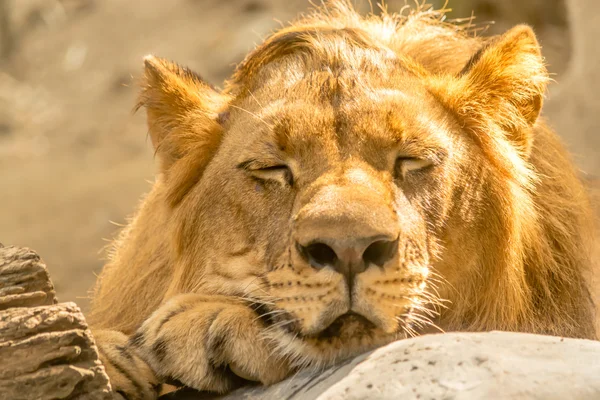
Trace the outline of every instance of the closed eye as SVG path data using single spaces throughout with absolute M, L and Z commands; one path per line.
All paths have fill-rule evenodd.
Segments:
M 288 166 L 283 164 L 269 165 L 265 165 L 261 163 L 258 163 L 254 160 L 249 160 L 238 165 L 238 168 L 244 169 L 251 177 L 264 181 L 275 181 L 280 183 L 283 185 L 287 185 L 292 186 L 294 182 L 293 174 L 291 170 Z
M 289 167 L 284 165 L 278 165 L 265 168 L 258 169 L 250 171 L 251 175 L 259 179 L 264 180 L 271 180 L 286 184 L 292 186 L 293 184 L 293 175 Z
M 418 171 L 427 169 L 433 166 L 433 162 L 426 159 L 422 159 L 414 157 L 398 157 L 396 160 L 396 164 L 395 168 L 396 170 L 396 174 L 400 177 L 404 177 L 408 174 L 414 171 Z

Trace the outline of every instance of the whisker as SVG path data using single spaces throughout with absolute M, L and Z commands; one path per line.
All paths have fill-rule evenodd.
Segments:
M 280 347 L 281 352 L 286 355 L 290 354 L 290 349 L 294 342 L 297 338 L 299 333 L 296 333 L 293 338 L 292 337 L 284 348 L 282 348 Z M 294 356 L 297 357 L 297 356 L 298 355 Z
M 255 278 L 250 281 L 242 291 L 244 293 L 246 293 L 249 287 L 256 281 L 261 277 L 257 276 Z
M 303 371 L 304 368 L 298 368 L 298 369 L 291 378 L 288 379 L 288 382 L 284 388 L 281 393 L 288 393 L 289 391 L 290 386 L 295 380 L 295 379 L 301 371 Z
M 257 316 L 254 320 L 255 321 L 265 317 L 269 315 L 284 314 L 286 314 L 286 311 L 282 310 L 272 310 L 274 311 L 267 312 Z
M 427 314 L 428 317 L 434 318 L 438 316 L 439 316 L 439 312 L 436 310 L 425 307 L 421 307 L 417 309 L 417 310 L 426 314 Z
M 445 333 L 444 330 L 437 325 L 430 319 L 427 317 L 414 312 L 407 317 L 412 321 L 410 322 L 416 322 L 416 324 L 421 326 L 423 328 L 428 327 L 432 327 L 438 330 L 443 333 Z
M 402 326 L 402 328 L 408 337 L 414 337 L 418 336 L 417 332 L 408 324 L 404 323 L 400 326 Z
M 264 331 L 266 333 L 270 333 L 277 330 L 282 327 L 285 326 L 295 323 L 299 320 L 297 319 L 293 319 L 291 320 L 281 321 L 277 323 L 268 326 Z
M 248 114 L 252 116 L 264 124 L 269 128 L 271 129 L 274 127 L 273 126 L 263 119 L 263 118 L 256 114 L 250 111 L 238 106 L 234 105 L 230 105 L 230 107 L 234 108 L 247 113 Z
M 238 296 L 232 295 L 227 297 L 247 302 L 253 305 L 276 305 L 272 302 L 270 302 L 263 299 L 257 298 L 253 298 L 242 296 Z
M 260 103 L 251 90 L 247 89 L 247 91 L 251 97 L 252 97 L 259 107 L 263 108 L 263 105 Z
M 427 317 L 421 316 L 413 312 L 407 317 L 412 321 L 410 322 L 415 322 L 421 326 L 419 327 L 423 327 L 428 325 L 432 323 Z

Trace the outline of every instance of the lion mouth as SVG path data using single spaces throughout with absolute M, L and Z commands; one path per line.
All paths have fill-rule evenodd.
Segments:
M 353 312 L 348 312 L 337 317 L 330 325 L 315 335 L 316 338 L 321 339 L 326 339 L 348 337 L 360 337 L 370 332 L 376 328 L 375 324 L 360 314 Z

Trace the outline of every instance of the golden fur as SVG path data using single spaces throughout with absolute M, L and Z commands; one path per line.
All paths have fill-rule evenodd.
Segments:
M 509 330 L 595 339 L 593 307 L 584 277 L 591 269 L 592 214 L 586 192 L 556 135 L 538 118 L 548 77 L 535 36 L 529 27 L 519 26 L 498 37 L 483 40 L 467 28 L 441 22 L 442 13 L 423 9 L 404 15 L 358 16 L 346 1 L 332 1 L 312 14 L 273 34 L 245 59 L 220 93 L 189 70 L 155 57 L 146 58 L 145 78 L 139 106 L 147 110 L 150 134 L 161 167 L 155 183 L 134 218 L 115 243 L 112 257 L 99 278 L 90 318 L 114 386 L 129 398 L 149 398 L 159 382 L 173 381 L 205 390 L 229 391 L 245 378 L 271 384 L 302 367 L 318 368 L 403 337 L 437 330 Z

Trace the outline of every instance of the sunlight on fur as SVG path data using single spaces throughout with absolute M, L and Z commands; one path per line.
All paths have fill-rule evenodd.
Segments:
M 430 332 L 506 330 L 595 339 L 594 310 L 584 276 L 590 272 L 594 227 L 588 196 L 560 141 L 540 117 L 548 76 L 535 35 L 528 26 L 518 26 L 498 37 L 482 38 L 473 24 L 445 22 L 444 11 L 424 6 L 394 14 L 359 16 L 345 0 L 331 1 L 267 38 L 240 64 L 221 92 L 190 70 L 154 56 L 145 58 L 145 72 L 138 108 L 145 108 L 159 169 L 153 188 L 113 245 L 110 260 L 97 281 L 90 321 L 114 388 L 130 399 L 154 398 L 161 383 L 190 386 L 200 390 L 227 392 L 249 380 L 271 385 L 304 368 L 319 369 L 398 339 Z

